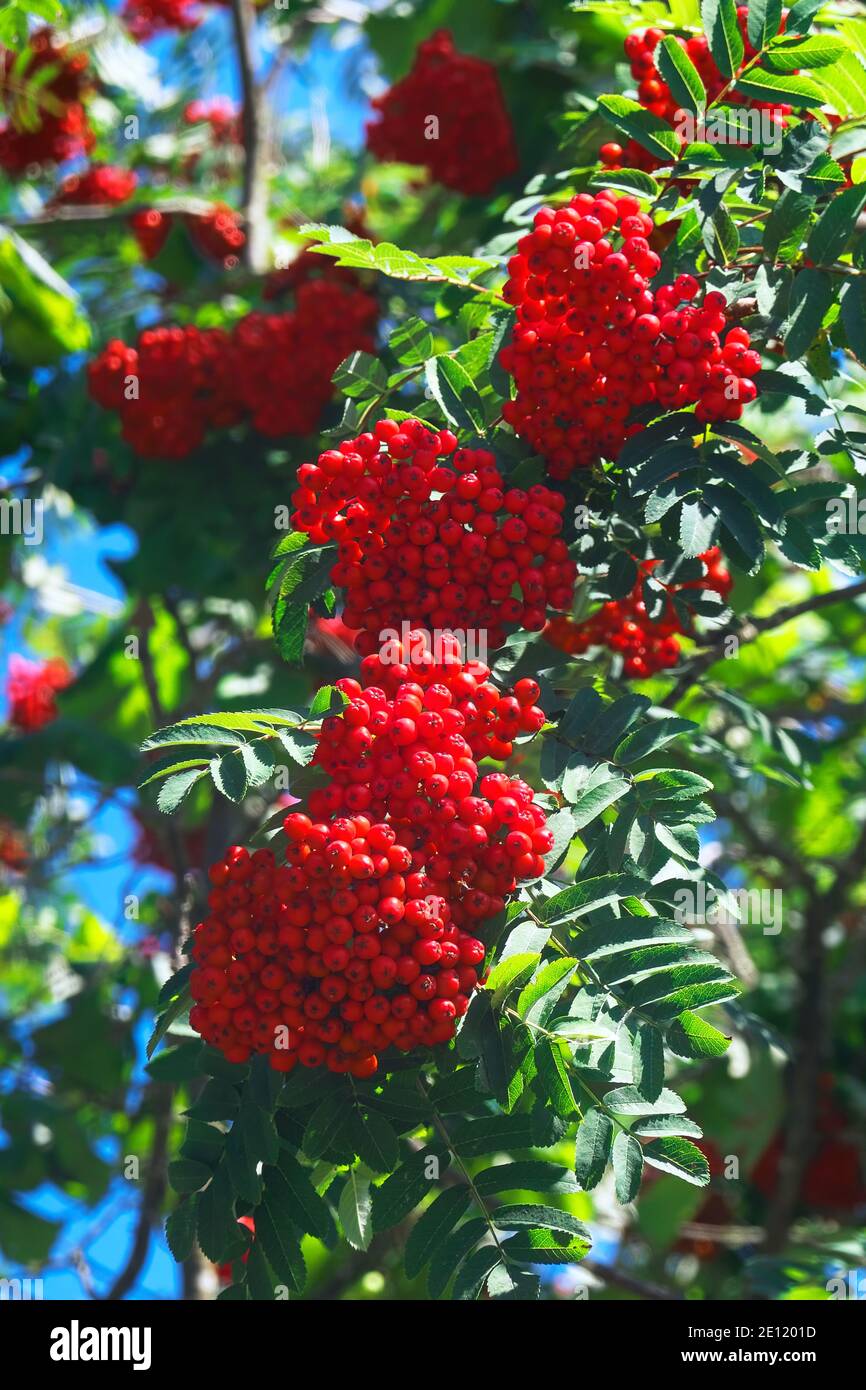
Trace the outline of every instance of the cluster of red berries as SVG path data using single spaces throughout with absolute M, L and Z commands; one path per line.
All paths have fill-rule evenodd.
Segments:
M 241 409 L 236 394 L 236 379 L 230 334 L 220 329 L 202 330 L 194 326 L 149 328 L 140 334 L 136 348 L 114 339 L 88 367 L 88 385 L 91 396 L 105 409 L 120 413 L 123 439 L 142 457 L 182 458 L 201 445 L 208 430 L 233 425 L 241 419 Z
M 66 205 L 115 205 L 126 201 L 133 193 L 137 184 L 137 177 L 133 171 L 110 165 L 93 164 L 80 174 L 66 176 L 50 203 L 55 206 Z
M 225 204 L 215 204 L 204 213 L 184 214 L 184 221 L 194 242 L 203 255 L 221 264 L 227 269 L 233 269 L 238 263 L 238 254 L 245 244 L 246 238 L 237 213 Z M 170 233 L 173 223 L 173 215 L 153 208 L 135 211 L 130 218 L 129 224 L 143 257 L 151 261 L 160 253 Z
M 460 447 L 449 429 L 437 431 L 417 419 L 378 421 L 371 431 L 322 453 L 316 462 L 299 468 L 293 524 L 317 544 L 338 541 L 338 558 L 331 572 L 332 583 L 345 589 L 344 621 L 348 627 L 362 630 L 356 645 L 363 654 L 378 648 L 383 630 L 397 628 L 402 623 L 429 630 L 482 629 L 490 646 L 500 646 L 510 625 L 540 632 L 549 607 L 564 609 L 571 605 L 576 567 L 561 536 L 564 496 L 543 486 L 507 489 L 492 452 Z
M 88 368 L 89 393 L 103 408 L 120 413 L 123 436 L 139 456 L 181 459 L 199 447 L 209 430 L 227 428 L 248 418 L 256 429 L 269 437 L 313 432 L 332 393 L 331 376 L 341 360 L 355 350 L 371 350 L 374 345 L 370 333 L 377 311 L 376 301 L 364 293 L 321 280 L 300 287 L 294 312 L 270 315 L 254 312 L 237 321 L 230 333 L 220 329 L 164 327 L 142 331 L 135 347 L 113 339 Z
M 615 459 L 625 439 L 639 427 L 627 423 L 632 409 L 656 401 L 664 410 L 697 401 L 699 420 L 736 419 L 758 392 L 749 374 L 761 366 L 758 354 L 749 350 L 750 337 L 743 328 L 731 329 L 722 345 L 726 300 L 720 292 L 711 290 L 697 306 L 698 281 L 688 274 L 653 292 L 648 285 L 662 263 L 647 241 L 654 225 L 635 197 L 580 193 L 565 208 L 541 208 L 508 264 L 510 277 L 502 293 L 518 310 L 513 338 L 500 355 L 501 365 L 514 376 L 518 394 L 503 406 L 503 417 L 547 459 L 551 476 L 562 480 L 576 467 L 589 467 L 601 456 Z
M 55 695 L 71 684 L 74 676 L 64 660 L 56 658 L 41 662 L 30 661 L 14 652 L 9 659 L 6 693 L 9 703 L 8 721 L 12 726 L 27 732 L 38 730 L 55 719 L 58 714 Z
M 696 402 L 695 416 L 701 423 L 740 419 L 744 406 L 757 399 L 758 389 L 752 376 L 761 368 L 760 354 L 751 348 L 750 333 L 739 325 L 726 330 L 726 297 L 718 290 L 709 290 L 698 303 L 699 284 L 692 275 L 680 275 L 673 284 L 659 287 L 655 294 L 656 311 L 659 316 L 659 333 L 654 342 L 655 360 L 661 370 L 655 386 L 656 400 L 667 411 Z
M 14 824 L 5 819 L 0 821 L 0 862 L 6 869 L 18 873 L 22 872 L 26 869 L 29 858 L 28 844 L 26 838 Z
M 519 881 L 540 875 L 554 839 L 529 786 L 498 772 L 480 776 L 471 719 L 461 713 L 490 676 L 487 667 L 453 657 L 438 664 L 382 666 L 378 658 L 366 658 L 361 683 L 346 679 L 337 683 L 349 700 L 342 713 L 324 721 L 316 760 L 332 780 L 310 796 L 310 814 L 291 812 L 285 819 L 285 865 L 278 865 L 271 850 L 248 851 L 234 846 L 211 871 L 210 915 L 194 932 L 191 1025 L 232 1062 L 244 1062 L 252 1052 L 267 1054 L 275 1070 L 288 1071 L 299 1063 L 365 1078 L 377 1070 L 379 1053 L 392 1046 L 403 1052 L 450 1041 L 477 985 L 485 954 L 480 925 L 499 914 Z M 514 699 L 537 697 L 538 686 L 529 681 Z M 391 694 L 371 681 L 387 672 Z
M 419 45 L 411 72 L 372 103 L 379 118 L 367 124 L 367 147 L 377 158 L 427 167 L 433 180 L 470 197 L 487 195 L 496 183 L 517 171 L 518 163 L 513 128 L 503 100 L 496 69 L 486 61 L 456 51 L 451 33 L 440 29 Z
M 0 49 L 0 102 L 13 117 L 0 124 L 0 166 L 7 174 L 22 175 L 34 166 L 62 163 L 89 151 L 94 142 L 83 101 L 89 83 L 86 53 L 71 50 L 50 28 L 44 28 L 31 34 L 25 60 L 17 53 Z M 19 129 L 13 116 L 26 93 L 36 105 L 39 123 L 36 129 Z M 41 76 L 46 68 L 52 71 L 47 80 Z
M 220 144 L 235 143 L 240 137 L 238 108 L 228 97 L 220 96 L 209 99 L 196 99 L 186 104 L 183 114 L 184 123 L 192 125 L 207 123 L 210 127 L 211 134 L 215 143 Z
M 661 562 L 655 558 L 639 563 L 639 577 L 631 593 L 624 599 L 605 603 L 590 619 L 578 622 L 566 617 L 553 619 L 545 629 L 545 637 L 553 645 L 569 654 L 582 654 L 592 647 L 603 646 L 621 657 L 624 676 L 632 678 L 645 678 L 660 671 L 674 667 L 679 659 L 680 645 L 677 636 L 687 631 L 672 603 L 668 602 L 663 617 L 650 619 L 643 599 L 642 582 Z M 733 581 L 723 564 L 721 553 L 716 546 L 699 556 L 705 571 L 700 578 L 681 583 L 663 584 L 669 595 L 695 589 L 714 591 L 724 598 L 729 594 Z
M 170 30 L 189 31 L 197 27 L 201 19 L 195 0 L 125 0 L 121 13 L 123 21 L 132 36 L 140 42 L 146 42 L 157 35 Z
M 668 35 L 661 29 L 652 27 L 628 34 L 623 47 L 637 85 L 637 98 L 641 106 L 674 127 L 681 116 L 681 108 L 661 76 L 656 61 L 656 50 L 665 37 L 674 37 L 699 73 L 711 104 L 729 85 L 713 59 L 708 39 L 703 34 L 687 37 Z M 602 146 L 600 153 L 603 164 L 610 169 L 626 167 L 643 169 L 652 172 L 665 162 L 652 155 L 636 141 L 630 139 L 624 147 L 614 141 Z M 731 90 L 728 94 L 728 104 L 741 108 L 765 111 L 772 125 L 783 126 L 793 108 L 789 105 L 766 102 L 748 97 Z M 743 67 L 757 55 L 749 40 L 747 31 L 748 5 L 737 6 L 737 19 L 744 45 Z
M 834 1078 L 827 1072 L 819 1078 L 818 1101 L 815 1128 L 817 1144 L 805 1170 L 798 1201 L 815 1211 L 839 1215 L 854 1212 L 866 1206 L 866 1173 L 861 1134 L 855 1121 L 847 1115 L 833 1095 Z M 771 1199 L 777 1189 L 784 1147 L 783 1134 L 776 1133 L 751 1173 L 751 1181 L 764 1197 Z

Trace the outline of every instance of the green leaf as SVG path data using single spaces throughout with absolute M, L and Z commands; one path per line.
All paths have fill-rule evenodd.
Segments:
M 519 1230 L 523 1228 L 538 1228 L 565 1234 L 585 1243 L 587 1250 L 591 1244 L 591 1237 L 588 1229 L 583 1223 L 568 1212 L 555 1207 L 539 1204 L 503 1204 L 492 1212 L 492 1222 L 499 1230 L 508 1231 Z
M 622 1205 L 626 1205 L 635 1200 L 640 1189 L 643 1166 L 643 1150 L 638 1140 L 624 1130 L 617 1134 L 613 1147 L 612 1156 L 617 1201 Z
M 261 1244 L 263 1252 L 277 1277 L 291 1291 L 299 1294 L 303 1292 L 306 1282 L 306 1268 L 298 1234 L 292 1227 L 266 1187 L 262 1203 L 256 1210 L 256 1242 Z
M 646 1005 L 658 1003 L 669 998 L 683 989 L 695 985 L 727 980 L 731 977 L 725 967 L 719 963 L 707 964 L 685 964 L 657 971 L 629 988 L 627 999 L 630 1007 L 641 1008 Z
M 332 1242 L 335 1236 L 333 1219 L 327 1204 L 314 1188 L 310 1170 L 304 1168 L 288 1150 L 284 1148 L 280 1155 L 277 1169 L 268 1168 L 265 1173 L 265 1184 L 273 1199 L 284 1207 L 297 1229 L 320 1239 L 326 1243 Z
M 368 1250 L 373 1234 L 373 1229 L 371 1217 L 372 1201 L 370 1177 L 356 1168 L 351 1168 L 346 1177 L 346 1181 L 338 1206 L 338 1214 L 346 1239 L 353 1248 L 364 1251 Z
M 699 74 L 687 53 L 680 45 L 675 37 L 669 36 L 660 43 L 655 51 L 656 63 L 663 80 L 669 87 L 673 98 L 682 109 L 695 113 L 701 110 L 706 102 L 706 90 Z
M 542 1087 L 555 1112 L 563 1118 L 570 1116 L 578 1109 L 568 1075 L 566 1064 L 564 1059 L 568 1054 L 564 1044 L 542 1037 L 537 1043 L 535 1049 L 535 1062 Z
M 507 1242 L 507 1252 L 510 1259 L 529 1264 L 560 1264 L 577 1263 L 585 1257 L 590 1247 L 590 1242 L 580 1238 L 562 1240 L 556 1232 L 543 1229 L 521 1231 Z
M 754 49 L 760 52 L 779 31 L 782 14 L 782 0 L 749 0 L 747 24 L 748 39 Z
M 679 536 L 680 548 L 686 557 L 695 557 L 705 552 L 713 542 L 717 526 L 716 516 L 704 508 L 700 501 L 687 501 L 681 506 Z
M 226 1166 L 222 1163 L 208 1186 L 199 1198 L 197 1220 L 197 1239 L 202 1252 L 211 1260 L 217 1263 L 224 1261 L 233 1249 L 242 1251 L 248 1241 L 240 1234 L 234 1211 L 234 1197 L 228 1177 Z
M 788 73 L 825 67 L 835 63 L 848 49 L 844 39 L 821 33 L 801 41 L 784 40 L 776 44 L 768 51 L 763 60 L 766 67 L 775 72 Z
M 673 163 L 679 157 L 680 139 L 668 123 L 641 107 L 638 102 L 620 95 L 603 95 L 598 98 L 598 106 L 617 128 L 665 164 Z
M 686 1011 L 676 1018 L 670 1026 L 666 1035 L 668 1045 L 677 1055 L 685 1057 L 713 1057 L 723 1055 L 729 1048 L 732 1039 L 696 1015 Z
M 381 242 L 374 246 L 370 241 L 356 237 L 341 227 L 318 224 L 306 224 L 300 228 L 301 234 L 309 239 L 323 244 L 310 248 L 316 252 L 334 257 L 338 264 L 371 269 L 398 279 L 444 281 L 465 287 L 474 279 L 488 270 L 495 268 L 496 262 L 473 257 L 451 256 L 423 259 L 413 252 L 405 251 L 391 243 Z
M 814 205 L 814 199 L 805 193 L 786 187 L 772 207 L 764 225 L 763 245 L 765 254 L 772 260 L 789 260 L 798 253 L 804 236 L 809 226 L 811 211 Z
M 540 1297 L 541 1283 L 539 1276 L 521 1270 L 510 1270 L 505 1264 L 501 1264 L 491 1272 L 487 1282 L 487 1293 L 492 1300 L 535 1301 Z
M 576 1144 L 575 1171 L 578 1183 L 584 1191 L 589 1191 L 599 1183 L 605 1171 L 613 1139 L 613 1120 L 599 1108 L 592 1107 L 586 1113 L 578 1129 Z
M 396 1167 L 399 1160 L 399 1148 L 397 1135 L 387 1119 L 376 1111 L 370 1111 L 363 1115 L 356 1110 L 352 1130 L 357 1152 L 367 1167 L 376 1173 L 389 1173 Z
M 300 729 L 285 729 L 279 731 L 279 739 L 281 744 L 292 759 L 301 766 L 308 766 L 312 761 L 318 747 L 318 740 L 314 734 L 306 730 Z
M 398 362 L 405 366 L 421 366 L 434 352 L 434 340 L 432 332 L 426 323 L 415 315 L 402 322 L 389 337 L 388 347 L 394 354 Z
M 639 1093 L 649 1101 L 655 1102 L 661 1094 L 664 1080 L 664 1050 L 661 1035 L 651 1024 L 639 1023 L 635 1028 L 633 1040 L 633 1083 Z
M 414 1225 L 406 1243 L 404 1261 L 406 1276 L 411 1279 L 416 1277 L 442 1246 L 456 1224 L 466 1212 L 472 1203 L 472 1194 L 467 1186 L 447 1188 L 438 1195 Z
M 543 922 L 556 924 L 568 919 L 594 911 L 610 901 L 638 895 L 649 885 L 634 875 L 610 874 L 583 880 L 537 905 L 536 914 Z
M 649 722 L 626 736 L 615 750 L 615 761 L 619 763 L 631 764 L 654 752 L 681 735 L 692 732 L 698 727 L 693 721 L 673 715 L 665 715 Z
M 786 22 L 786 34 L 804 34 L 808 32 L 814 17 L 823 6 L 827 0 L 796 0 L 795 4 L 789 10 Z
M 592 771 L 584 787 L 570 805 L 572 828 L 568 838 L 569 843 L 574 833 L 581 830 L 601 815 L 605 810 L 623 797 L 631 788 L 631 779 L 613 770 L 610 764 L 601 764 Z
M 788 316 L 781 329 L 786 355 L 791 362 L 803 357 L 818 336 L 824 317 L 833 301 L 834 288 L 831 276 L 810 266 L 799 271 L 794 281 L 791 293 Z
M 489 1274 L 500 1262 L 500 1254 L 496 1245 L 485 1245 L 468 1257 L 458 1270 L 453 1289 L 452 1298 L 457 1301 L 465 1301 L 477 1299 Z
M 168 1167 L 168 1176 L 170 1184 L 175 1191 L 182 1194 L 196 1192 L 203 1188 L 213 1176 L 212 1170 L 204 1163 L 187 1158 L 178 1158 L 170 1163 Z
M 357 350 L 339 364 L 333 376 L 333 384 L 343 395 L 351 399 L 367 400 L 384 394 L 388 386 L 388 375 L 383 365 L 376 356 Z
M 194 786 L 202 777 L 207 775 L 207 768 L 200 768 L 192 770 L 181 772 L 168 776 L 161 786 L 157 798 L 157 805 L 160 811 L 165 814 L 170 814 L 177 809 Z
M 430 1191 L 431 1182 L 440 1176 L 448 1165 L 450 1159 L 441 1146 L 430 1146 L 407 1158 L 373 1193 L 372 1217 L 375 1231 L 380 1231 L 399 1223 L 417 1206 Z M 431 1158 L 436 1160 L 436 1165 L 430 1165 Z
M 190 1041 L 166 1049 L 146 1064 L 145 1069 L 152 1078 L 158 1081 L 178 1082 L 188 1080 L 196 1074 L 198 1061 L 201 1051 L 201 1043 L 197 1041 Z
M 626 917 L 604 920 L 582 931 L 576 941 L 576 951 L 580 959 L 591 961 L 645 946 L 660 945 L 668 943 L 686 943 L 693 946 L 695 936 L 689 927 L 661 917 Z
M 618 191 L 633 192 L 651 199 L 657 198 L 661 190 L 659 182 L 650 174 L 642 170 L 630 169 L 609 170 L 605 169 L 592 174 L 589 181 L 589 187 L 595 189 L 613 189 Z
M 632 1126 L 630 1132 L 636 1136 L 649 1137 L 672 1135 L 685 1135 L 697 1138 L 702 1137 L 702 1131 L 698 1125 L 683 1115 L 660 1115 L 638 1119 Z
M 459 1269 L 475 1245 L 488 1231 L 487 1221 L 479 1217 L 468 1221 L 452 1233 L 432 1257 L 428 1271 L 427 1286 L 431 1298 L 436 1299 L 441 1297 L 451 1279 Z
M 166 1241 L 175 1260 L 179 1264 L 183 1263 L 191 1254 L 194 1247 L 198 1209 L 198 1195 L 193 1195 L 179 1203 L 169 1215 L 165 1224 Z
M 350 1133 L 353 1111 L 340 1093 L 325 1096 L 310 1117 L 304 1132 L 302 1147 L 304 1152 L 309 1158 L 314 1159 L 324 1156 L 334 1143 L 343 1139 Z
M 746 96 L 763 101 L 786 103 L 796 108 L 814 109 L 821 106 L 824 101 L 824 95 L 816 84 L 809 79 L 799 75 L 775 73 L 756 66 L 736 82 L 737 91 Z
M 705 1186 L 709 1183 L 710 1175 L 708 1163 L 702 1151 L 686 1139 L 674 1136 L 656 1138 L 644 1147 L 643 1154 L 645 1162 L 662 1171 L 670 1173 L 696 1186 Z
M 661 1001 L 644 1005 L 644 1010 L 650 1017 L 664 1021 L 669 1019 L 685 1010 L 694 1010 L 715 1003 L 721 1003 L 736 997 L 740 991 L 739 987 L 732 979 L 726 982 L 697 984 L 680 988 Z
M 859 217 L 866 203 L 866 184 L 857 184 L 833 197 L 812 229 L 806 248 L 807 258 L 819 265 L 830 265 L 843 253 L 854 231 Z M 821 272 L 807 270 L 801 271 L 798 281 L 805 274 L 817 275 Z
M 245 1272 L 245 1282 L 250 1298 L 256 1301 L 271 1301 L 275 1299 L 277 1288 L 277 1280 L 265 1256 L 261 1242 L 254 1240 L 249 1250 Z
M 327 684 L 317 689 L 310 706 L 309 719 L 315 719 L 331 713 L 339 713 L 348 702 L 348 697 L 334 686 Z
M 247 768 L 239 750 L 234 750 L 219 758 L 213 759 L 210 765 L 211 777 L 218 791 L 232 802 L 238 803 L 244 799 L 249 787 Z
M 485 430 L 483 405 L 474 383 L 464 367 L 452 358 L 442 356 L 429 359 L 425 366 L 425 378 L 431 394 L 440 408 L 447 422 L 457 430 L 483 435 Z
M 667 1089 L 663 1089 L 654 1101 L 647 1100 L 635 1086 L 623 1086 L 607 1092 L 604 1098 L 606 1107 L 617 1115 L 632 1115 L 641 1116 L 655 1114 L 670 1114 L 683 1113 L 686 1105 L 679 1096 Z
M 553 1005 L 564 991 L 577 964 L 576 960 L 566 957 L 561 957 L 542 964 L 530 982 L 524 986 L 516 1002 L 516 1011 L 523 1020 L 543 1024 L 545 1013 L 545 1004 Z
M 738 23 L 735 0 L 701 0 L 701 14 L 704 31 L 709 41 L 711 53 L 723 77 L 732 78 L 743 62 L 744 48 Z
M 846 282 L 840 293 L 840 308 L 842 324 L 844 328 L 848 346 L 861 364 L 866 364 L 866 278 L 860 278 Z
M 141 751 L 148 751 L 160 747 L 177 744 L 190 745 L 241 747 L 245 741 L 238 733 L 217 723 L 205 723 L 198 720 L 184 722 L 161 729 L 148 737 L 141 745 Z
M 474 1183 L 480 1195 L 484 1196 L 509 1191 L 553 1191 L 566 1194 L 578 1191 L 575 1176 L 571 1170 L 561 1166 L 537 1160 L 501 1163 L 475 1174 Z
M 491 970 L 483 988 L 492 995 L 491 1003 L 494 1008 L 500 1008 L 514 990 L 523 985 L 533 974 L 541 958 L 537 952 L 515 954 L 502 961 Z

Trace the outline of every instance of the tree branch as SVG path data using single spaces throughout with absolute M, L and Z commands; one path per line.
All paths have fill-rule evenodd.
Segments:
M 855 846 L 840 866 L 832 886 L 824 894 L 813 893 L 806 913 L 798 967 L 798 997 L 793 1032 L 793 1046 L 788 1071 L 788 1098 L 784 1140 L 778 1179 L 768 1215 L 765 1249 L 770 1253 L 779 1253 L 786 1244 L 808 1164 L 814 1150 L 819 1081 L 827 1044 L 829 1019 L 827 974 L 823 938 L 824 931 L 844 905 L 849 889 L 859 880 L 866 851 L 866 826 L 865 822 L 861 827 Z
M 725 631 L 694 657 L 678 678 L 672 689 L 661 703 L 664 707 L 673 708 L 691 686 L 697 682 L 704 673 L 725 655 L 726 645 L 731 637 L 736 637 L 740 644 L 752 642 L 768 631 L 773 630 L 812 612 L 816 612 L 846 600 L 852 600 L 866 593 L 866 579 L 840 589 L 831 590 L 811 597 L 798 603 L 784 606 L 772 614 L 762 618 L 744 617 L 739 624 Z
M 172 1106 L 172 1087 L 165 1084 L 151 1087 L 155 1103 L 154 1114 L 155 1132 L 132 1247 L 126 1263 L 102 1298 L 103 1302 L 123 1299 L 133 1287 L 144 1265 L 150 1246 L 152 1230 L 161 1212 L 167 1184 L 167 1158 Z
M 245 153 L 242 195 L 242 209 L 246 233 L 243 261 L 254 274 L 262 274 L 267 268 L 268 245 L 267 230 L 267 193 L 265 171 L 266 140 L 265 136 L 266 108 L 262 89 L 256 79 L 253 57 L 253 40 L 256 18 L 252 0 L 231 0 L 231 10 L 242 96 L 242 139 Z

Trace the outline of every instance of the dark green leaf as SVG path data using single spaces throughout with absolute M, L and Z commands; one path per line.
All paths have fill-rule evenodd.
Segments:
M 583 1190 L 588 1191 L 595 1187 L 603 1176 L 611 1150 L 614 1128 L 612 1119 L 600 1109 L 592 1107 L 586 1113 L 578 1129 L 576 1144 L 575 1170 L 577 1181 Z

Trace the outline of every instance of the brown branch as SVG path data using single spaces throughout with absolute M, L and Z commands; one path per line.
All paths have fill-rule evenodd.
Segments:
M 267 112 L 262 89 L 256 79 L 253 57 L 253 41 L 256 19 L 256 13 L 251 0 L 231 0 L 231 11 L 242 96 L 242 138 L 245 154 L 243 175 L 242 210 L 246 226 L 246 240 L 244 248 L 244 260 L 249 270 L 259 275 L 267 269 L 268 244 L 267 231 L 267 194 L 265 162 L 265 129 Z
M 784 606 L 772 614 L 762 618 L 745 617 L 735 626 L 722 633 L 692 659 L 662 702 L 663 707 L 673 708 L 706 671 L 725 655 L 726 644 L 734 636 L 740 644 L 752 642 L 768 631 L 773 630 L 812 612 L 816 612 L 846 600 L 852 600 L 866 593 L 866 579 L 854 584 L 815 595 L 798 603 Z
M 152 1231 L 160 1215 L 167 1185 L 167 1160 L 172 1111 L 172 1087 L 164 1085 L 152 1085 L 151 1091 L 154 1101 L 154 1139 L 147 1170 L 133 1242 L 128 1259 L 100 1301 L 114 1301 L 122 1299 L 133 1287 L 145 1263 L 150 1246 Z
M 861 826 L 854 848 L 841 864 L 831 887 L 822 894 L 813 893 L 806 912 L 798 965 L 798 997 L 795 1015 L 793 1046 L 788 1071 L 788 1095 L 783 1147 L 778 1179 L 768 1215 L 765 1249 L 770 1253 L 779 1253 L 786 1244 L 808 1164 L 814 1150 L 819 1081 L 826 1052 L 829 1027 L 828 984 L 823 938 L 824 932 L 844 905 L 849 889 L 859 880 L 866 851 L 866 826 Z

